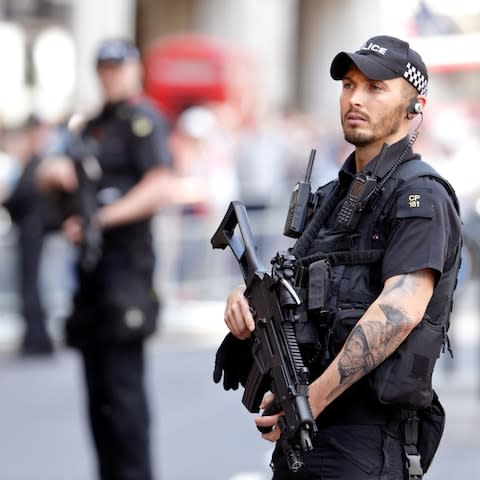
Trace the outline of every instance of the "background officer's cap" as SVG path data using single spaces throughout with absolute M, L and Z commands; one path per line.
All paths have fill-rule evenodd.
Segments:
M 120 64 L 129 60 L 136 60 L 140 59 L 140 52 L 132 42 L 122 39 L 111 39 L 102 43 L 99 48 L 97 53 L 96 60 L 97 66 L 107 63 L 111 63 Z

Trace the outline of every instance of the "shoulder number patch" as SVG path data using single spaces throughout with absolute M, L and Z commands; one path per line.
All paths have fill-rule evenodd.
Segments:
M 415 190 L 407 190 L 400 193 L 397 203 L 397 218 L 419 217 L 424 218 L 433 218 L 433 206 L 432 189 L 427 189 L 419 188 Z
M 420 208 L 420 204 L 421 196 L 420 194 L 412 194 L 408 196 L 409 203 L 409 207 L 412 208 Z

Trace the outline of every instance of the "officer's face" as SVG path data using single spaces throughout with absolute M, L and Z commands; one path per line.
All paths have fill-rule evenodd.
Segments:
M 340 98 L 341 120 L 346 141 L 358 147 L 380 142 L 393 143 L 392 138 L 396 141 L 399 133 L 401 138 L 408 132 L 408 121 L 406 117 L 407 102 L 403 93 L 405 90 L 404 85 L 405 81 L 401 78 L 383 81 L 375 81 L 369 79 L 353 64 L 342 81 L 343 85 Z
M 141 78 L 140 65 L 135 61 L 129 61 L 121 63 L 102 63 L 97 68 L 98 75 L 106 100 L 111 102 L 123 100 L 138 92 L 140 88 Z

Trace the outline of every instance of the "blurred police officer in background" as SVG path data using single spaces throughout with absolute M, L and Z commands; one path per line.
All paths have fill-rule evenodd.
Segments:
M 84 365 L 90 423 L 97 454 L 100 479 L 105 480 L 152 480 L 149 433 L 149 412 L 144 384 L 144 340 L 155 331 L 159 304 L 153 288 L 154 253 L 149 221 L 160 206 L 172 196 L 171 159 L 167 144 L 168 128 L 166 120 L 141 95 L 142 69 L 139 52 L 133 44 L 122 39 L 111 39 L 102 44 L 98 50 L 96 67 L 105 100 L 102 110 L 81 129 L 78 138 L 94 153 L 98 163 L 85 167 L 95 171 L 94 180 L 97 208 L 92 218 L 83 218 L 79 214 L 69 215 L 62 224 L 66 238 L 79 245 L 86 241 L 86 223 L 101 231 L 100 257 L 84 264 L 81 254 L 77 263 L 78 284 L 73 303 L 73 312 L 66 322 L 66 342 L 80 351 Z M 43 162 L 39 174 L 39 183 L 49 190 L 58 188 L 74 194 L 83 188 L 81 179 L 71 159 L 75 154 L 70 152 L 70 158 L 60 157 Z
M 19 349 L 20 354 L 24 356 L 39 355 L 49 355 L 53 353 L 53 343 L 47 328 L 45 311 L 39 286 L 40 264 L 46 230 L 46 207 L 35 181 L 35 174 L 48 141 L 52 129 L 36 115 L 31 115 L 21 127 L 3 133 L 3 147 L 15 165 L 17 173 L 14 177 L 14 185 L 4 200 L 4 205 L 17 229 L 17 247 L 18 257 L 19 295 L 21 306 L 21 312 L 25 327 Z

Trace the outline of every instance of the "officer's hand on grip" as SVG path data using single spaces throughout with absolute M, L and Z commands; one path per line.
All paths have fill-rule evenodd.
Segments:
M 243 340 L 249 338 L 255 327 L 255 322 L 252 315 L 247 301 L 243 294 L 244 290 L 244 286 L 240 286 L 233 289 L 227 298 L 227 300 L 224 317 L 225 322 L 232 334 L 239 339 Z
M 262 438 L 275 443 L 280 437 L 281 432 L 278 423 L 279 417 L 283 415 L 283 411 L 278 411 L 277 406 L 274 402 L 274 396 L 271 392 L 267 392 L 264 396 L 261 404 L 260 409 L 264 410 L 263 414 L 255 419 L 256 426 L 262 433 Z

